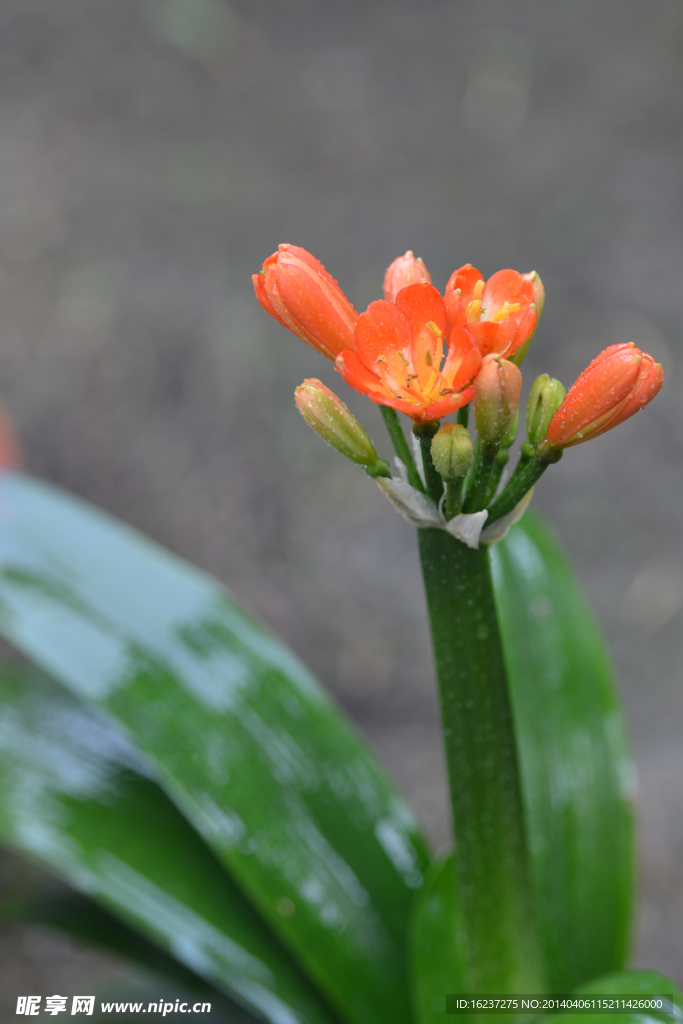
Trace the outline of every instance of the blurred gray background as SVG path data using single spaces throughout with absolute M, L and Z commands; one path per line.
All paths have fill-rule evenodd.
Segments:
M 253 299 L 250 276 L 281 241 L 303 245 L 324 262 L 359 310 L 378 296 L 387 263 L 410 247 L 423 257 L 440 288 L 454 268 L 471 261 L 487 276 L 501 267 L 539 271 L 547 288 L 547 310 L 524 371 L 526 386 L 543 370 L 569 384 L 600 348 L 631 340 L 664 362 L 668 383 L 655 404 L 616 431 L 568 453 L 537 488 L 537 505 L 549 515 L 567 546 L 609 638 L 624 695 L 640 770 L 641 895 L 633 965 L 659 968 L 683 985 L 683 697 L 680 663 L 683 652 L 682 420 L 677 399 L 683 296 L 683 7 L 678 0 L 412 0 L 338 0 L 5 0 L 0 8 L 0 394 L 18 425 L 29 469 L 108 509 L 217 576 L 288 640 L 344 705 L 410 797 L 438 847 L 448 830 L 434 684 L 414 536 L 362 472 L 321 444 L 293 409 L 293 389 L 306 376 L 319 376 L 346 398 L 349 392 L 329 364 L 269 319 Z M 109 978 L 118 966 L 31 930 L 1 939 L 0 989 L 18 970 L 48 990 L 58 963 L 74 977 Z M 348 399 L 387 454 L 380 418 L 366 400 Z

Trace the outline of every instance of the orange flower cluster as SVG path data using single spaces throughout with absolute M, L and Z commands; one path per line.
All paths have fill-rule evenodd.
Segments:
M 306 249 L 282 244 L 253 278 L 257 299 L 268 313 L 312 347 L 333 361 L 347 383 L 376 403 L 396 408 L 420 424 L 439 419 L 471 402 L 483 361 L 489 377 L 493 371 L 488 357 L 496 355 L 496 365 L 522 356 L 534 333 L 544 300 L 544 288 L 536 272 L 522 274 L 510 269 L 498 271 L 487 281 L 470 263 L 452 273 L 443 296 L 433 285 L 426 265 L 409 251 L 389 265 L 384 282 L 384 300 L 374 301 L 360 316 L 322 265 Z M 661 366 L 630 344 L 613 345 L 594 360 L 575 383 L 553 417 L 541 449 L 559 449 L 578 444 L 619 424 L 648 403 L 660 390 L 664 376 Z
M 270 315 L 325 356 L 335 359 L 336 367 L 348 383 L 377 403 L 394 407 L 420 423 L 438 419 L 461 408 L 473 399 L 472 384 L 484 356 L 492 352 L 508 357 L 519 349 L 535 330 L 542 287 L 537 276 L 509 270 L 499 272 L 487 282 L 470 264 L 453 273 L 443 297 L 432 285 L 427 267 L 410 252 L 391 263 L 384 280 L 385 299 L 371 303 L 367 311 L 359 316 L 332 277 L 317 260 L 301 248 L 282 244 L 253 278 L 257 299 Z

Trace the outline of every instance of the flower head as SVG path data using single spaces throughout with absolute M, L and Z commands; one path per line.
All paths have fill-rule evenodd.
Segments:
M 641 409 L 653 399 L 662 387 L 664 375 L 661 365 L 654 362 L 653 358 L 630 343 L 621 343 L 609 347 L 595 358 L 572 386 L 551 420 L 548 429 L 546 439 L 541 448 L 563 449 L 593 438 L 618 425 Z
M 264 262 L 261 272 L 252 276 L 256 296 L 262 307 L 276 320 L 322 354 L 331 359 L 344 349 L 353 347 L 353 331 L 358 314 L 339 287 L 320 262 L 303 248 L 290 245 L 280 245 L 277 251 Z
M 394 302 L 399 291 L 409 285 L 422 282 L 431 283 L 431 277 L 422 259 L 415 257 L 412 251 L 408 250 L 403 256 L 395 259 L 387 269 L 384 280 L 384 296 L 387 301 Z
M 455 411 L 472 400 L 473 391 L 469 385 L 481 365 L 481 355 L 471 334 L 448 317 L 442 296 L 430 283 L 411 284 L 397 293 L 395 303 L 381 300 L 371 303 L 367 311 L 359 316 L 355 329 L 355 349 L 342 351 L 336 360 L 337 368 L 346 382 L 378 404 L 391 406 L 420 422 L 435 420 Z
M 524 275 L 510 269 L 500 270 L 487 281 L 470 263 L 453 273 L 447 285 L 444 300 L 451 320 L 466 328 L 474 336 L 483 356 L 493 352 L 509 358 L 529 339 L 535 329 L 544 297 L 543 285 L 535 271 Z

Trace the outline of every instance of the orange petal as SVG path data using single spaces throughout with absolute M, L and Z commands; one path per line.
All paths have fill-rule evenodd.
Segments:
M 448 353 L 442 371 L 442 375 L 447 385 L 457 391 L 469 383 L 475 376 L 479 370 L 482 360 L 482 356 L 473 336 L 468 329 L 457 327 L 452 329 L 449 335 Z
M 458 410 L 471 401 L 473 397 L 473 387 L 470 386 L 459 392 L 438 401 L 432 403 L 427 407 L 423 409 L 414 409 L 412 413 L 407 413 L 418 422 L 427 422 L 442 418 Z
M 439 371 L 443 355 L 443 346 L 446 327 L 446 314 L 442 296 L 435 287 L 426 283 L 418 283 L 402 289 L 396 297 L 396 305 L 409 319 L 412 331 L 412 363 L 417 376 L 417 386 L 420 390 L 428 388 L 434 381 Z
M 356 390 L 365 394 L 383 390 L 383 385 L 379 376 L 366 366 L 354 350 L 345 350 L 338 354 L 335 360 L 335 367 L 347 383 Z
M 530 279 L 511 269 L 505 269 L 497 272 L 488 280 L 485 286 L 482 299 L 486 312 L 487 319 L 491 319 L 494 315 L 506 301 L 512 304 L 521 303 L 522 309 L 517 319 L 521 319 L 529 305 L 534 302 L 534 288 L 533 283 Z M 516 316 L 512 312 L 511 317 Z
M 412 335 L 410 322 L 395 304 L 381 299 L 370 304 L 367 310 L 359 316 L 355 329 L 355 350 L 368 369 L 379 375 L 388 391 L 393 394 L 401 392 L 405 389 L 407 375 L 414 373 L 412 358 Z
M 461 293 L 461 301 L 466 306 L 472 299 L 474 290 L 477 282 L 484 280 L 483 275 L 475 268 L 470 263 L 454 271 L 446 286 L 446 291 L 454 291 L 459 289 Z

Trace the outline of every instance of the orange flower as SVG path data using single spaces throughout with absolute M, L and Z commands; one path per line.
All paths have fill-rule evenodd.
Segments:
M 663 384 L 664 373 L 660 364 L 656 364 L 651 356 L 642 352 L 631 343 L 622 343 L 611 346 L 598 355 L 576 381 L 550 421 L 546 438 L 539 450 L 570 447 L 597 436 L 618 425 L 641 409 L 656 396 Z
M 369 397 L 374 403 L 391 406 L 421 423 L 438 419 L 461 408 L 472 399 L 473 389 L 468 386 L 480 367 L 482 358 L 471 334 L 461 326 L 450 321 L 441 295 L 430 283 L 411 284 L 397 293 L 395 303 L 381 300 L 371 303 L 367 311 L 359 316 L 355 330 L 355 350 L 346 349 L 336 358 L 336 367 L 348 384 Z M 445 342 L 446 356 L 442 366 Z
M 290 245 L 280 245 L 277 251 L 264 262 L 261 272 L 252 276 L 256 296 L 262 307 L 276 320 L 326 357 L 332 359 L 341 351 L 353 347 L 353 331 L 358 315 L 335 281 L 318 260 L 302 248 Z
M 453 322 L 467 328 L 475 338 L 483 356 L 493 352 L 509 358 L 521 347 L 534 331 L 544 298 L 543 286 L 536 272 L 522 274 L 510 269 L 498 271 L 486 283 L 478 270 L 468 264 L 454 272 L 448 282 L 444 298 L 449 315 Z
M 403 288 L 412 284 L 424 282 L 431 284 L 431 277 L 422 259 L 416 258 L 412 251 L 408 250 L 403 256 L 395 259 L 386 271 L 384 281 L 384 296 L 387 301 L 394 302 L 399 291 Z

